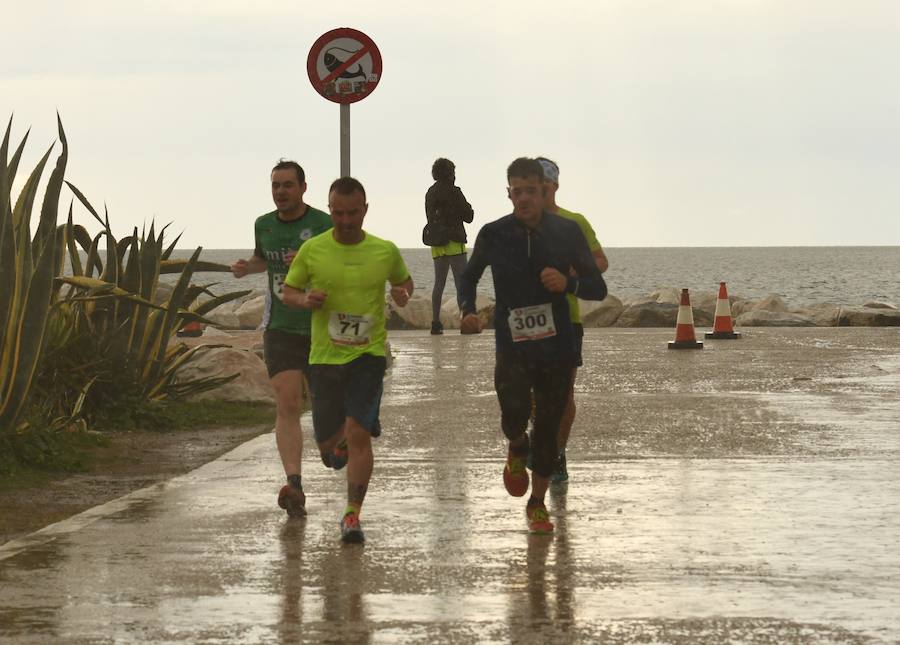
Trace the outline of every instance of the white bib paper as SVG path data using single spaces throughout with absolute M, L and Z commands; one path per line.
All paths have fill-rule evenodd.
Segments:
M 286 274 L 284 273 L 274 273 L 273 276 L 273 283 L 272 283 L 274 295 L 278 298 L 278 300 L 283 302 L 284 280 L 285 282 Z
M 330 313 L 328 329 L 333 344 L 354 346 L 367 344 L 369 340 L 369 332 L 373 322 L 372 316 L 335 312 Z
M 532 341 L 555 336 L 556 332 L 551 303 L 536 305 L 511 309 L 508 319 L 509 326 L 513 342 Z

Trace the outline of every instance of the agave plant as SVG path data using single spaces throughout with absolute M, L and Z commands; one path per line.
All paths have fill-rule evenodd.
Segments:
M 11 191 L 28 134 L 24 137 L 10 160 L 8 156 L 12 119 L 8 124 L 0 149 L 0 433 L 18 428 L 23 412 L 29 404 L 34 378 L 41 360 L 48 317 L 53 298 L 53 281 L 60 263 L 60 250 L 56 225 L 59 200 L 68 156 L 68 148 L 62 124 L 58 116 L 58 130 L 62 149 L 46 188 L 36 231 L 31 236 L 31 218 L 39 181 L 53 148 L 48 149 L 28 178 L 14 206 L 11 199 Z
M 231 271 L 228 266 L 199 260 L 203 248 L 198 247 L 189 260 L 171 260 L 170 256 L 179 237 L 166 248 L 163 243 L 165 227 L 157 234 L 153 223 L 148 231 L 139 236 L 136 228 L 131 236 L 117 240 L 111 231 L 108 214 L 101 218 L 96 209 L 77 187 L 66 182 L 81 203 L 104 228 L 92 239 L 68 221 L 66 238 L 78 241 L 87 258 L 83 264 L 73 243 L 67 247 L 72 268 L 72 276 L 59 278 L 58 282 L 72 287 L 66 298 L 77 302 L 87 300 L 87 306 L 80 309 L 84 316 L 83 323 L 96 335 L 113 339 L 112 347 L 118 356 L 124 357 L 126 369 L 136 369 L 144 397 L 158 399 L 195 393 L 215 387 L 235 377 L 216 377 L 175 384 L 176 371 L 199 352 L 211 349 L 214 345 L 203 345 L 192 348 L 170 342 L 176 331 L 189 322 L 211 322 L 202 317 L 222 304 L 246 295 L 250 291 L 240 291 L 216 296 L 209 291 L 209 285 L 199 286 L 190 284 L 194 271 Z M 166 303 L 157 306 L 152 302 L 162 273 L 181 273 Z M 102 236 L 106 238 L 105 265 L 98 250 Z M 205 294 L 211 298 L 199 304 L 198 297 Z
M 237 375 L 176 383 L 176 370 L 209 346 L 188 347 L 170 342 L 176 331 L 188 321 L 207 321 L 203 316 L 221 304 L 250 293 L 245 291 L 216 296 L 206 287 L 190 284 L 194 270 L 227 271 L 228 267 L 200 261 L 200 248 L 186 261 L 169 259 L 179 238 L 164 248 L 164 229 L 157 234 L 154 225 L 140 237 L 135 227 L 133 234 L 118 241 L 112 234 L 108 214 L 102 219 L 80 190 L 68 183 L 75 196 L 100 223 L 104 229 L 92 238 L 82 226 L 74 224 L 71 204 L 66 224 L 57 227 L 57 213 L 69 151 L 60 119 L 57 123 L 62 150 L 47 185 L 36 231 L 32 238 L 30 227 L 38 184 L 53 147 L 48 150 L 26 181 L 14 205 L 10 195 L 28 134 L 8 159 L 11 118 L 0 148 L 0 433 L 23 427 L 24 411 L 39 405 L 50 428 L 77 424 L 83 408 L 102 383 L 129 386 L 129 394 L 156 400 L 208 390 L 232 379 Z M 160 305 L 153 302 L 161 273 L 180 273 L 170 298 Z M 63 275 L 66 257 L 71 267 L 71 275 Z M 211 297 L 201 304 L 197 298 L 205 294 Z

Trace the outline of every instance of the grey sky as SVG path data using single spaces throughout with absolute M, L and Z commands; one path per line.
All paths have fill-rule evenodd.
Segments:
M 185 232 L 181 246 L 251 247 L 253 218 L 272 208 L 267 172 L 279 157 L 296 158 L 308 171 L 308 202 L 325 209 L 327 185 L 339 172 L 338 106 L 316 95 L 305 74 L 308 49 L 320 34 L 338 26 L 356 27 L 376 40 L 384 60 L 384 77 L 372 96 L 352 106 L 352 173 L 366 184 L 371 205 L 365 228 L 404 247 L 418 246 L 431 161 L 445 155 L 457 163 L 457 179 L 477 212 L 472 230 L 510 211 L 505 194 L 505 168 L 515 156 L 544 154 L 560 162 L 560 204 L 586 214 L 605 246 L 847 244 L 900 244 L 900 78 L 892 67 L 900 57 L 900 4 L 892 0 L 597 0 L 593 2 L 360 2 L 102 1 L 54 2 L 2 0 L 2 15 L 16 15 L 15 30 L 7 21 L 0 42 L 0 105 L 3 116 L 15 111 L 14 134 L 32 127 L 27 166 L 55 139 L 55 110 L 59 108 L 72 150 L 68 177 L 98 205 L 107 202 L 117 234 L 154 217 Z M 79 221 L 94 230 L 86 213 L 79 211 Z

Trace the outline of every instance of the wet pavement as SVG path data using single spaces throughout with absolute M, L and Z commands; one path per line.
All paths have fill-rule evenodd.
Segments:
M 531 537 L 525 531 L 524 500 L 507 497 L 500 480 L 505 449 L 492 387 L 492 335 L 431 337 L 424 332 L 391 333 L 395 362 L 387 382 L 382 410 L 384 436 L 376 442 L 376 468 L 362 517 L 367 543 L 348 547 L 338 542 L 338 518 L 345 498 L 345 478 L 322 467 L 307 440 L 304 480 L 310 514 L 306 520 L 288 520 L 274 504 L 281 477 L 272 434 L 263 436 L 189 474 L 136 493 L 0 547 L 0 641 L 7 643 L 270 643 L 277 642 L 448 643 L 862 643 L 900 640 L 900 329 L 758 329 L 745 329 L 740 341 L 707 341 L 703 351 L 668 351 L 669 330 L 587 330 L 585 360 L 577 385 L 578 416 L 569 451 L 570 482 L 551 488 L 549 507 L 557 528 L 553 537 Z

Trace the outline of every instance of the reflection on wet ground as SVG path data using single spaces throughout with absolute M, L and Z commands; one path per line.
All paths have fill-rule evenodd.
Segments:
M 753 330 L 739 341 L 715 343 L 689 355 L 665 351 L 669 333 L 652 330 L 589 330 L 585 340 L 587 363 L 577 385 L 578 416 L 569 454 L 570 483 L 550 489 L 550 510 L 558 529 L 553 537 L 527 536 L 522 500 L 507 497 L 499 480 L 504 452 L 492 384 L 491 337 L 431 337 L 416 331 L 391 336 L 396 362 L 386 385 L 383 415 L 385 434 L 377 443 L 375 473 L 363 517 L 367 545 L 340 546 L 337 525 L 345 492 L 344 476 L 321 468 L 308 444 L 304 479 L 310 516 L 290 522 L 273 505 L 280 478 L 272 435 L 261 437 L 197 471 L 0 548 L 0 641 L 14 642 L 440 643 L 658 642 L 837 643 L 894 642 L 900 637 L 900 474 L 900 334 L 891 330 Z

